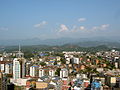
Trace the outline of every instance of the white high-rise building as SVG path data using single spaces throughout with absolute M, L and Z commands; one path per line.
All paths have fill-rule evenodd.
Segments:
M 75 64 L 79 64 L 80 60 L 79 62 L 79 58 L 73 58 Z
M 26 72 L 25 69 L 26 68 L 25 65 L 26 60 L 24 59 L 24 55 L 21 51 L 21 48 L 19 44 L 19 50 L 17 54 L 16 52 L 16 57 L 18 58 L 14 58 L 13 63 L 13 78 L 16 79 L 20 78 L 24 78 Z
M 63 78 L 68 77 L 68 71 L 65 67 L 64 69 L 61 69 L 60 74 L 60 78 Z
M 39 77 L 40 77 L 44 76 L 44 70 L 43 69 L 39 69 Z
M 5 73 L 8 74 L 10 73 L 10 65 L 9 64 L 5 64 Z
M 5 64 L 0 64 L 0 68 L 1 72 L 4 72 L 5 68 Z
M 0 57 L 0 61 L 3 61 L 3 57 Z
M 70 64 L 70 58 L 66 58 L 66 64 Z
M 35 68 L 36 67 L 32 66 L 30 68 L 30 75 L 31 77 L 35 77 Z
M 1 72 L 4 72 L 5 66 L 4 64 L 0 64 L 0 68 Z M 0 57 L 0 61 L 3 61 L 4 58 L 2 57 Z
M 50 71 L 49 69 L 49 76 L 50 76 L 54 77 L 55 75 L 55 71 L 51 69 Z
M 15 58 L 13 61 L 13 77 L 14 79 L 18 79 L 21 78 L 21 68 L 20 63 L 18 59 L 19 58 Z

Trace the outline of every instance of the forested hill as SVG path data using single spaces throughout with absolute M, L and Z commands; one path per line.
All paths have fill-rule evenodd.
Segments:
M 28 52 L 39 51 L 59 51 L 57 52 L 64 51 L 86 51 L 91 52 L 102 51 L 106 51 L 110 50 L 115 49 L 120 51 L 120 48 L 110 47 L 109 47 L 105 45 L 101 45 L 93 47 L 82 47 L 78 45 L 66 44 L 65 45 L 57 46 L 42 45 L 33 45 L 25 46 L 21 46 L 23 52 L 30 51 Z M 18 51 L 18 46 L 4 46 L 6 47 L 1 47 L 0 50 L 3 51 L 10 52 L 14 51 Z

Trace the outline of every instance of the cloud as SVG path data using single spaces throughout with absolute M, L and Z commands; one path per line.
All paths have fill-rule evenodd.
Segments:
M 61 24 L 59 27 L 59 29 L 57 31 L 59 35 L 62 31 L 64 36 L 66 34 L 80 33 L 91 33 L 92 31 L 103 30 L 107 30 L 108 29 L 110 25 L 108 24 L 103 24 L 98 26 L 94 26 L 91 28 L 86 27 L 81 25 L 82 26 L 78 26 L 74 25 L 72 27 L 68 27 L 64 24 Z
M 103 24 L 99 26 L 95 26 L 91 29 L 94 30 L 107 30 L 105 29 L 109 28 L 110 25 L 108 24 Z
M 47 22 L 45 21 L 40 22 L 42 23 L 36 24 L 34 26 L 35 28 L 39 28 L 47 24 Z
M 83 22 L 86 21 L 86 18 L 79 18 L 78 20 L 79 22 Z
M 95 25 L 92 29 L 92 30 L 96 30 L 100 28 L 96 26 Z
M 103 24 L 102 26 L 101 24 L 101 29 L 106 29 L 111 25 L 107 24 Z
M 80 26 L 80 30 L 84 30 L 86 28 L 84 26 Z
M 68 31 L 68 27 L 66 25 L 62 24 L 60 26 L 59 32 L 61 32 Z
M 87 29 L 83 26 L 81 26 L 79 27 L 74 25 L 71 30 L 71 32 L 79 32 L 79 30 L 84 30 Z
M 78 29 L 79 28 L 75 25 L 74 24 L 71 30 L 71 32 L 76 32 Z
M 5 27 L 0 27 L 0 31 L 5 31 L 9 29 Z

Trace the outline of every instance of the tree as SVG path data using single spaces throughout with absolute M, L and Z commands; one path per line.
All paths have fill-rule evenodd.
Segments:
M 45 66 L 47 64 L 44 62 L 40 62 L 41 67 L 42 66 Z
M 57 69 L 55 73 L 56 75 L 60 76 L 60 72 L 61 68 L 57 68 Z
M 62 64 L 66 64 L 66 62 L 65 58 L 61 58 L 61 60 L 60 60 Z
M 54 65 L 57 65 L 57 61 L 56 62 L 55 60 Z
M 30 58 L 35 56 L 29 51 L 25 51 L 24 54 L 25 52 L 24 57 L 26 58 Z

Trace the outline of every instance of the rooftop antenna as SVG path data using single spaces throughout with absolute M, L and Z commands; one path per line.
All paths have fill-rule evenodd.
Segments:
M 21 47 L 19 43 L 19 54 L 21 51 Z
M 21 47 L 19 43 L 19 46 L 18 57 L 21 57 L 20 52 L 21 54 Z

